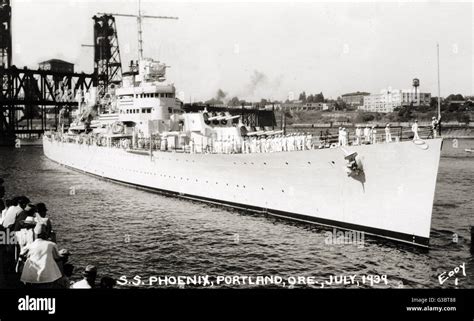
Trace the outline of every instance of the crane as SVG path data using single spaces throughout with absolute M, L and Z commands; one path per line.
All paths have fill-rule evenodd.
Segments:
M 138 0 L 138 15 L 130 14 L 107 13 L 100 13 L 98 14 L 126 17 L 136 18 L 137 19 L 138 41 L 138 56 L 139 60 L 143 60 L 143 50 L 142 27 L 142 20 L 146 18 L 159 19 L 168 19 L 177 20 L 178 18 L 179 17 L 165 16 L 164 16 L 143 15 L 141 11 L 141 0 Z

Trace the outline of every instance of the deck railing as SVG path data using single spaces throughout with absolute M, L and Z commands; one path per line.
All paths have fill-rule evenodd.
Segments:
M 399 127 L 390 129 L 390 136 L 386 135 L 385 128 L 377 128 L 367 136 L 356 137 L 355 131 L 347 131 L 347 138 L 342 138 L 336 133 L 332 133 L 328 130 L 317 135 L 305 133 L 291 133 L 284 135 L 265 136 L 264 134 L 259 136 L 247 136 L 240 139 L 219 139 L 208 138 L 195 140 L 187 138 L 184 142 L 180 142 L 177 136 L 172 144 L 168 144 L 168 139 L 159 137 L 128 139 L 130 138 L 112 139 L 106 137 L 86 135 L 82 136 L 74 136 L 58 133 L 54 133 L 47 137 L 53 140 L 65 142 L 125 149 L 130 150 L 153 151 L 163 151 L 193 153 L 206 153 L 227 154 L 281 152 L 331 148 L 342 146 L 348 146 L 396 142 L 413 139 L 414 134 L 411 129 Z M 420 127 L 418 133 L 420 139 L 433 138 L 433 133 L 430 127 Z

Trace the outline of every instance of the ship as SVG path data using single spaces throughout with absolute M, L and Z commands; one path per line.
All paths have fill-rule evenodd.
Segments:
M 73 169 L 105 179 L 185 199 L 200 201 L 343 230 L 352 230 L 421 247 L 429 247 L 431 220 L 442 141 L 440 138 L 368 143 L 356 142 L 330 143 L 308 134 L 288 134 L 279 130 L 252 127 L 245 124 L 241 116 L 222 111 L 214 112 L 206 109 L 187 113 L 176 95 L 176 87 L 166 79 L 166 64 L 150 59 L 141 59 L 132 68 L 133 72 L 124 73 L 123 84 L 112 89 L 106 104 L 95 102 L 93 94 L 78 106 L 76 121 L 55 132 L 46 132 L 43 137 L 44 154 L 51 160 Z

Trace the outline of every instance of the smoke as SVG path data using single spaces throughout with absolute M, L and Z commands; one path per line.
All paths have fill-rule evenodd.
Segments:
M 238 96 L 250 101 L 259 101 L 262 99 L 277 99 L 281 93 L 279 91 L 281 87 L 282 80 L 281 76 L 274 78 L 270 78 L 264 73 L 257 70 L 254 70 L 250 77 L 249 82 L 239 94 Z
M 218 89 L 218 91 L 217 91 L 215 99 L 219 101 L 225 101 L 226 96 L 227 98 L 227 93 L 222 90 L 223 89 Z
M 243 86 L 241 90 L 231 94 L 220 89 L 218 89 L 215 96 L 206 102 L 213 103 L 224 102 L 225 104 L 229 102 L 232 97 L 238 97 L 239 99 L 254 102 L 258 102 L 262 99 L 271 99 L 269 100 L 281 99 L 281 91 L 280 93 L 283 77 L 281 76 L 271 79 L 264 73 L 257 70 L 254 70 L 250 77 L 248 83 Z
M 255 94 L 256 91 L 263 86 L 265 86 L 268 81 L 268 80 L 267 76 L 263 73 L 256 70 L 254 70 L 254 71 L 250 78 L 250 83 L 246 86 L 248 87 L 247 89 L 248 93 L 253 94 Z

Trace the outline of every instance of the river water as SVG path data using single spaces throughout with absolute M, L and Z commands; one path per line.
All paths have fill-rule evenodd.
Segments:
M 474 260 L 469 251 L 470 241 L 469 225 L 474 225 L 473 187 L 474 183 L 474 154 L 464 152 L 464 148 L 474 148 L 474 140 L 446 140 L 444 144 L 439 171 L 433 212 L 430 250 L 426 251 L 393 242 L 365 237 L 363 247 L 355 244 L 335 245 L 327 244 L 328 229 L 318 227 L 164 196 L 109 182 L 65 168 L 43 157 L 41 147 L 0 148 L 0 177 L 4 177 L 7 196 L 26 195 L 34 202 L 46 202 L 57 236 L 58 248 L 67 248 L 72 252 L 71 261 L 76 267 L 75 278 L 80 278 L 80 271 L 88 264 L 95 264 L 99 270 L 99 277 L 107 275 L 118 279 L 125 276 L 128 281 L 138 275 L 143 281 L 153 276 L 205 275 L 242 276 L 280 276 L 284 279 L 303 277 L 313 277 L 321 283 L 330 280 L 331 276 L 354 275 L 358 277 L 374 275 L 387 276 L 387 283 L 369 284 L 330 285 L 326 282 L 326 287 L 378 287 L 433 288 L 447 287 L 474 288 Z M 448 272 L 464 263 L 466 268 L 466 276 L 460 271 L 441 285 L 438 277 L 444 272 Z M 239 285 L 235 283 L 216 285 L 216 287 L 252 287 L 256 285 Z M 133 283 L 122 287 L 134 287 Z M 317 283 L 308 287 L 320 287 Z

